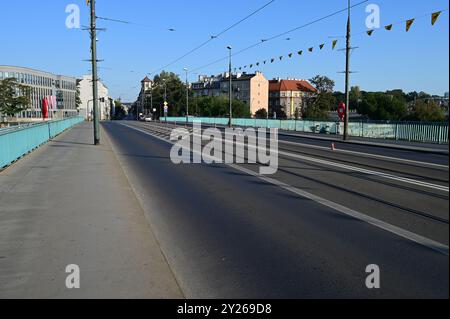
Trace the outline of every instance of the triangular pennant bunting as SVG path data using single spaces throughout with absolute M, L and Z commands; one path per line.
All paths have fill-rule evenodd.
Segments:
M 432 14 L 431 23 L 434 26 L 441 13 L 441 11 L 437 12 L 436 12 Z
M 334 50 L 338 42 L 338 40 L 334 40 L 332 43 L 332 49 Z
M 407 20 L 406 23 L 406 32 L 408 32 L 413 24 L 415 20 L 416 19 L 409 19 L 411 20 Z
M 441 15 L 443 11 L 438 11 L 431 14 L 431 25 L 434 26 Z M 251 69 L 255 66 L 259 66 L 262 64 L 272 63 L 273 63 L 278 59 L 274 57 L 268 60 L 264 60 L 262 63 L 258 62 L 254 64 L 250 64 L 249 67 Z M 413 19 L 406 20 L 406 32 L 409 32 L 414 23 L 416 19 L 412 18 Z M 292 52 L 285 56 L 279 56 L 278 58 L 281 62 L 285 57 L 292 58 L 295 54 L 295 52 Z M 335 49 L 339 41 L 340 40 L 334 39 L 331 43 L 332 50 L 336 50 Z M 389 31 L 393 30 L 394 24 L 390 24 L 383 27 L 385 30 Z M 374 29 L 365 31 L 368 36 L 372 36 L 376 30 Z M 325 43 L 318 45 L 319 50 L 323 50 L 326 45 Z M 316 47 L 311 47 L 306 50 L 312 53 Z M 300 56 L 304 53 L 303 49 L 296 52 Z M 246 69 L 247 65 L 238 68 L 239 70 Z M 233 69 L 236 73 L 237 68 Z

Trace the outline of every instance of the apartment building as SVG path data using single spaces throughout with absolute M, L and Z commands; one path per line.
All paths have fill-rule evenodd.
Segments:
M 318 91 L 307 80 L 293 79 L 281 79 L 280 78 L 269 81 L 269 101 L 270 115 L 280 118 L 286 117 L 289 118 L 294 118 L 301 115 L 304 109 L 307 107 L 308 99 L 317 95 Z
M 255 114 L 258 110 L 263 109 L 268 110 L 269 82 L 260 71 L 252 74 L 240 73 L 232 75 L 232 86 L 233 98 L 241 101 L 248 105 L 250 110 L 251 114 Z M 230 76 L 228 72 L 220 75 L 208 77 L 209 76 L 199 76 L 199 81 L 192 84 L 192 88 L 194 97 L 211 96 L 223 96 L 228 97 L 229 93 L 229 84 Z

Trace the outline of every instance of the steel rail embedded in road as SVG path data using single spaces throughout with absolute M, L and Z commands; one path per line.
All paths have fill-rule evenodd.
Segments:
M 284 189 L 328 207 L 357 219 L 365 222 L 404 238 L 420 244 L 431 249 L 447 255 L 449 250 L 448 245 L 443 244 L 425 237 L 396 226 L 354 210 L 334 202 L 299 189 L 288 184 L 279 181 L 275 179 L 262 176 L 250 170 L 241 167 L 235 164 L 224 164 L 245 173 L 262 179 L 265 181 L 278 186 Z M 169 140 L 168 129 L 165 130 L 158 127 L 155 131 L 162 132 L 165 137 L 157 136 L 153 133 L 147 130 L 122 123 L 121 125 L 131 129 L 153 137 L 170 144 L 175 144 L 175 142 Z M 377 173 L 386 178 L 395 178 L 397 181 L 397 177 L 377 172 L 373 172 L 368 170 L 358 169 L 358 171 L 378 176 Z M 415 185 L 424 186 L 418 181 L 416 182 L 409 179 L 398 178 L 398 180 L 403 182 L 412 183 Z M 321 164 L 329 165 L 328 161 L 320 161 Z M 285 152 L 278 152 L 282 155 L 286 155 Z M 342 168 L 348 169 L 346 164 Z M 356 170 L 356 168 L 350 168 L 350 170 Z M 434 189 L 440 189 L 436 187 L 430 187 Z M 197 152 L 194 150 L 188 150 L 192 152 Z M 313 159 L 309 158 L 306 160 L 310 161 Z M 317 158 L 313 161 L 317 162 Z

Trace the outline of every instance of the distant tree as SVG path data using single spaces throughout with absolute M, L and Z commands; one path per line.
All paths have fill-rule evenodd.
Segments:
M 355 110 L 353 109 L 357 109 L 362 97 L 362 94 L 359 86 L 352 86 L 350 92 L 350 109 Z
M 30 97 L 31 91 L 29 87 L 21 85 L 17 82 L 15 78 L 8 78 L 0 81 L 0 113 L 10 116 L 14 116 L 19 113 L 25 110 L 29 107 L 30 103 Z
M 359 114 L 365 115 L 372 120 L 401 120 L 408 116 L 408 112 L 405 100 L 402 99 L 400 95 L 394 94 L 393 95 L 392 91 L 387 93 L 377 92 L 367 93 L 365 97 L 360 104 L 358 110 Z
M 329 78 L 325 76 L 322 76 L 318 75 L 313 78 L 309 80 L 313 85 L 319 92 L 320 93 L 332 93 L 334 90 L 335 82 Z
M 198 116 L 205 117 L 225 117 L 229 116 L 229 99 L 223 96 L 213 97 L 208 96 L 196 98 L 196 107 Z M 241 101 L 237 100 L 233 100 L 232 106 L 233 108 L 233 117 L 240 117 L 247 118 L 251 116 L 249 106 L 245 103 Z
M 254 116 L 256 117 L 254 118 L 261 119 L 266 119 L 268 118 L 268 114 L 266 110 L 267 109 L 261 109 L 257 111 Z
M 345 93 L 338 91 L 337 91 L 333 93 L 333 95 L 335 98 L 335 103 L 333 107 L 332 108 L 333 111 L 337 111 L 338 107 L 340 102 L 345 102 L 346 98 Z
M 114 101 L 115 107 L 115 111 L 114 118 L 115 120 L 119 120 L 123 119 L 126 115 L 126 112 L 124 107 L 120 99 L 118 99 Z
M 386 91 L 386 95 L 394 97 L 396 100 L 407 103 L 407 95 L 401 89 L 398 89 L 394 90 Z
M 287 119 L 287 115 L 286 114 L 281 108 L 277 107 L 278 108 L 274 108 L 269 111 L 269 118 L 274 119 L 281 119 L 279 120 Z
M 406 93 L 406 98 L 407 102 L 412 102 L 418 99 L 419 95 L 419 93 L 415 91 L 411 92 L 410 91 L 407 95 Z
M 152 92 L 153 96 L 153 100 L 154 106 L 157 110 L 157 116 L 165 116 L 160 112 L 163 112 L 164 96 L 164 90 L 166 85 L 167 89 L 167 100 L 169 108 L 168 113 L 169 116 L 181 116 L 186 114 L 186 86 L 176 73 L 163 71 L 160 74 L 155 76 L 153 80 L 155 88 Z M 150 102 L 145 101 L 148 106 Z
M 425 121 L 432 122 L 441 121 L 439 122 L 445 121 L 445 113 L 443 109 L 434 101 L 430 101 L 418 100 L 412 108 L 411 114 L 408 119 L 416 121 Z
M 332 108 L 336 102 L 335 98 L 331 92 L 321 92 L 318 96 L 314 103 L 306 108 L 304 111 L 303 117 L 306 119 L 323 120 L 329 120 L 329 113 Z

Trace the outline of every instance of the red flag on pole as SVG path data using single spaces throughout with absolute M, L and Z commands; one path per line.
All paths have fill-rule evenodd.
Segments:
M 44 97 L 43 101 L 42 102 L 42 115 L 44 120 L 49 118 L 49 105 L 47 97 Z

